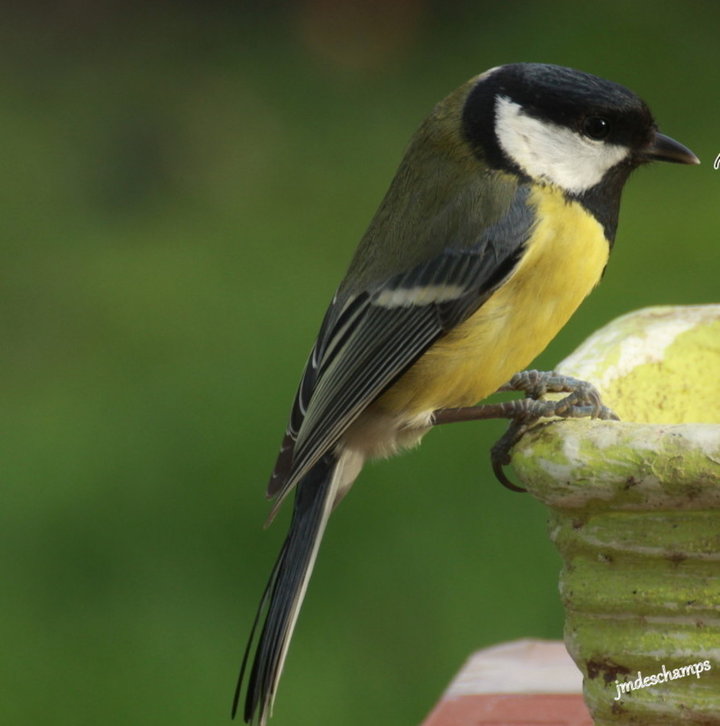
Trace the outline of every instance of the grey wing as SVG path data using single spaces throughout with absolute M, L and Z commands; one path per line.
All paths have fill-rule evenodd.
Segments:
M 497 223 L 485 229 L 476 245 L 460 247 L 449 246 L 427 261 L 389 279 L 375 288 L 343 300 L 334 299 L 325 317 L 317 341 L 309 358 L 296 396 L 288 428 L 268 489 L 268 497 L 278 497 L 274 511 L 287 493 L 338 440 L 358 415 L 411 366 L 435 341 L 478 309 L 515 267 L 530 233 L 534 215 L 526 203 L 527 193 L 521 189 L 504 217 Z

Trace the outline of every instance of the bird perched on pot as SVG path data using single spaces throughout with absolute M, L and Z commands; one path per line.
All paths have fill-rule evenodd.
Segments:
M 268 491 L 275 502 L 270 518 L 289 494 L 295 491 L 291 527 L 271 574 L 245 654 L 233 706 L 234 716 L 245 681 L 244 720 L 267 723 L 297 617 L 329 515 L 357 478 L 365 459 L 387 456 L 417 443 L 436 422 L 484 417 L 483 406 L 475 406 L 509 380 L 532 395 L 505 409 L 505 415 L 517 419 L 549 412 L 569 415 L 600 410 L 588 386 L 565 405 L 542 409 L 536 395 L 549 387 L 516 375 L 543 350 L 601 278 L 614 242 L 622 188 L 634 168 L 653 160 L 699 164 L 693 152 L 659 132 L 646 103 L 621 85 L 576 70 L 547 64 L 519 63 L 495 67 L 472 79 L 439 103 L 419 127 L 327 310 L 301 380 Z

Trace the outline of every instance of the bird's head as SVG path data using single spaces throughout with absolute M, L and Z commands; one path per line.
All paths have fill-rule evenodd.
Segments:
M 584 72 L 550 64 L 516 63 L 493 68 L 478 77 L 465 101 L 462 113 L 462 133 L 478 155 L 493 168 L 517 174 L 537 182 L 556 185 L 571 195 L 580 196 L 606 182 L 619 189 L 631 171 L 642 163 L 657 160 L 689 164 L 699 163 L 697 157 L 686 147 L 659 132 L 648 106 L 636 95 L 625 87 Z

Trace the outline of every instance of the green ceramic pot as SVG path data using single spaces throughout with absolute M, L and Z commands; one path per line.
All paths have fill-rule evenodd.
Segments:
M 599 383 L 605 403 L 615 409 L 624 421 L 558 421 L 537 425 L 514 449 L 512 462 L 518 477 L 533 495 L 550 507 L 550 535 L 565 561 L 559 585 L 566 614 L 565 643 L 584 676 L 585 697 L 596 724 L 720 724 L 720 392 L 720 305 L 688 308 L 654 308 L 624 317 L 599 332 L 561 366 L 563 372 Z M 661 423 L 669 410 L 680 423 Z M 683 369 L 693 378 L 683 384 Z

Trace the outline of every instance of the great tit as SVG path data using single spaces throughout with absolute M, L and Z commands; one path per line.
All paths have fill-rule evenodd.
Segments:
M 247 675 L 243 719 L 266 725 L 297 618 L 329 516 L 356 479 L 366 458 L 385 457 L 418 443 L 446 409 L 473 407 L 529 364 L 549 343 L 600 279 L 614 241 L 622 188 L 634 168 L 654 160 L 697 164 L 696 155 L 659 131 L 646 104 L 626 87 L 577 70 L 548 64 L 518 63 L 495 67 L 475 77 L 440 102 L 420 125 L 329 306 L 300 381 L 286 433 L 266 494 L 275 500 L 270 519 L 290 492 L 296 490 L 290 528 L 265 589 L 243 660 L 232 709 L 234 717 Z M 251 665 L 249 658 L 262 622 Z

